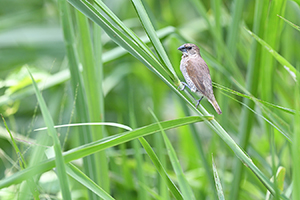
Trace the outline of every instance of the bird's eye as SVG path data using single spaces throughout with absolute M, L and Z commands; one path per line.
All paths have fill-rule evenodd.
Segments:
M 193 48 L 191 47 L 187 47 L 189 50 Z

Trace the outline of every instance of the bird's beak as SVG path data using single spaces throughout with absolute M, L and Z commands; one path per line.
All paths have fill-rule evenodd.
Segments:
M 187 54 L 187 51 L 184 45 L 181 46 L 177 49 L 181 51 L 183 52 L 186 52 Z

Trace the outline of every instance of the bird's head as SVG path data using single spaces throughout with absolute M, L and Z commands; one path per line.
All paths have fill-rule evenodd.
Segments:
M 185 43 L 187 44 L 184 44 L 177 49 L 180 50 L 183 54 L 184 55 L 190 55 L 199 54 L 200 56 L 200 52 L 199 47 L 194 44 L 189 43 Z

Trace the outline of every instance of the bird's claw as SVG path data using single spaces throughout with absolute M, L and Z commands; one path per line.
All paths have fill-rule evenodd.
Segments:
M 203 96 L 197 101 L 196 108 L 198 107 L 200 103 L 203 98 Z
M 179 84 L 178 88 L 182 91 L 186 88 L 185 87 L 191 88 L 184 82 L 181 82 L 181 83 L 183 86 L 183 88 L 179 88 L 180 86 Z

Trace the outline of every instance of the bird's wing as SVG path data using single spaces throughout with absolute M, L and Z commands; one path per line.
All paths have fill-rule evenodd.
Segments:
M 204 95 L 206 96 L 210 96 L 210 94 L 213 94 L 212 87 L 211 79 L 209 70 L 207 65 L 203 59 L 199 56 L 198 56 L 190 58 L 187 62 L 186 69 L 188 74 L 190 78 L 193 82 L 198 90 Z

